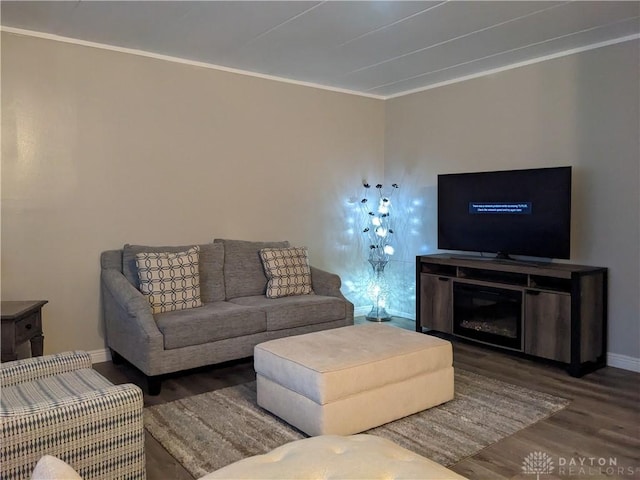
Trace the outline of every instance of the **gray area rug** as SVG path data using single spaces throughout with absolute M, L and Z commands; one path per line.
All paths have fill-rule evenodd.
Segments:
M 502 382 L 462 370 L 458 368 L 455 373 L 455 399 L 445 404 L 370 430 L 365 432 L 383 437 L 445 466 L 449 466 L 518 431 L 557 412 L 569 404 L 568 400 Z M 307 436 L 256 405 L 255 382 L 251 382 L 144 409 L 144 423 L 149 433 L 196 478 L 246 457 L 267 452 L 288 442 Z

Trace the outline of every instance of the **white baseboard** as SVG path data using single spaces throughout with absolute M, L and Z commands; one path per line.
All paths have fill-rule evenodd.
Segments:
M 88 351 L 87 352 L 91 357 L 92 363 L 100 363 L 110 361 L 111 357 L 109 349 L 103 349 Z
M 415 320 L 415 315 L 412 313 L 403 312 L 398 310 L 389 309 L 388 312 L 391 316 L 396 317 L 407 318 L 405 319 Z M 372 306 L 361 306 L 354 308 L 354 316 L 366 316 L 371 310 Z
M 608 353 L 607 356 L 607 365 L 613 367 L 640 373 L 640 358 L 633 357 L 620 354 Z M 92 363 L 100 363 L 110 361 L 111 357 L 109 350 L 105 348 L 103 349 L 88 351 L 91 357 Z M 354 312 L 355 316 L 364 316 L 370 311 L 371 307 L 367 306 L 365 307 L 357 307 Z M 412 315 L 400 312 L 390 311 L 390 315 L 406 318 L 411 318 Z
M 415 320 L 415 315 L 413 312 L 411 313 L 399 311 L 400 310 L 389 309 L 389 313 L 393 316 L 411 320 Z
M 640 358 L 633 357 L 619 354 L 611 353 L 607 353 L 607 365 L 609 366 L 640 373 Z

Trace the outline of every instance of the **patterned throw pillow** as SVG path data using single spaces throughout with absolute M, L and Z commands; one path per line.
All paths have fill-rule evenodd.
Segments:
M 135 254 L 140 283 L 140 290 L 148 299 L 154 314 L 197 307 L 201 306 L 199 270 L 199 247 L 195 246 L 186 251 L 173 253 L 164 252 L 144 253 Z
M 265 272 L 268 279 L 266 294 L 267 298 L 277 298 L 287 296 L 298 295 L 313 294 L 310 269 L 306 247 L 291 247 L 289 248 L 265 248 L 260 250 L 260 256 L 262 260 Z

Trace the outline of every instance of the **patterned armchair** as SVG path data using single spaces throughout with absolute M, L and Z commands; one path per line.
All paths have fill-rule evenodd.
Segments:
M 91 358 L 86 352 L 68 352 L 0 364 L 0 386 L 1 456 L 0 477 L 4 480 L 29 479 L 36 464 L 43 455 L 53 455 L 72 465 L 84 479 L 145 479 L 145 466 L 142 391 L 133 384 L 114 385 L 91 368 Z

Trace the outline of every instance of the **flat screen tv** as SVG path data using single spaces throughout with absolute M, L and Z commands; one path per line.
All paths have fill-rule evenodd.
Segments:
M 497 258 L 507 258 L 511 255 L 564 259 L 570 259 L 571 187 L 571 167 L 556 167 L 530 169 L 438 175 L 438 249 L 497 254 Z

